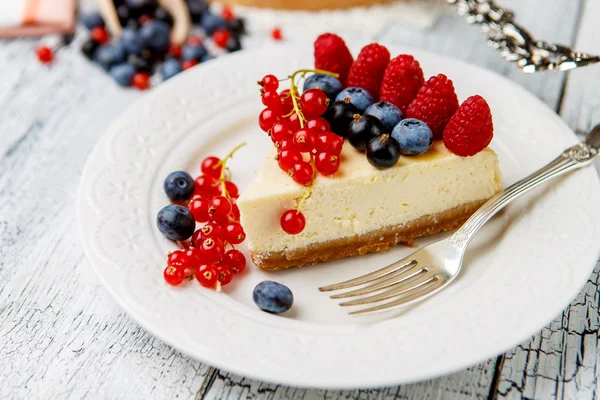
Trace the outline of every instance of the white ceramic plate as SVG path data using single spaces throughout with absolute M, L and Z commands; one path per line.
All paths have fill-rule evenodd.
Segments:
M 591 167 L 571 174 L 520 199 L 489 223 L 471 245 L 461 277 L 442 293 L 411 309 L 371 318 L 352 318 L 316 287 L 372 271 L 413 251 L 403 245 L 387 252 L 276 273 L 264 273 L 251 264 L 246 275 L 237 279 L 221 293 L 201 288 L 194 280 L 180 288 L 169 287 L 162 279 L 166 252 L 176 247 L 160 235 L 155 226 L 156 212 L 169 202 L 162 189 L 163 180 L 170 171 L 184 169 L 197 176 L 201 159 L 209 155 L 222 156 L 243 140 L 249 143 L 231 162 L 235 183 L 244 189 L 270 147 L 270 140 L 257 128 L 257 116 L 261 108 L 256 80 L 270 72 L 282 77 L 299 68 L 312 66 L 311 48 L 276 47 L 219 58 L 159 86 L 125 112 L 102 137 L 86 164 L 79 191 L 78 215 L 85 251 L 103 284 L 130 316 L 155 335 L 181 351 L 204 362 L 244 376 L 287 385 L 329 388 L 375 387 L 417 381 L 456 371 L 494 356 L 523 341 L 557 315 L 575 297 L 593 269 L 599 253 L 600 189 L 597 174 Z M 453 78 L 460 100 L 477 93 L 488 99 L 497 125 L 492 147 L 498 152 L 506 185 L 537 169 L 577 139 L 557 115 L 524 89 L 495 74 L 472 65 L 419 50 L 390 47 L 392 53 L 410 52 L 419 59 L 427 76 L 442 72 Z M 251 301 L 252 287 L 266 278 L 288 284 L 295 296 L 295 305 L 285 316 L 262 313 Z M 419 246 L 436 238 L 418 240 Z

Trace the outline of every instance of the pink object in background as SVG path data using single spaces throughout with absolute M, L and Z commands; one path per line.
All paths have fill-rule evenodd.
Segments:
M 0 0 L 0 37 L 39 36 L 52 33 L 68 33 L 73 30 L 75 22 L 75 16 L 76 4 L 75 0 Z

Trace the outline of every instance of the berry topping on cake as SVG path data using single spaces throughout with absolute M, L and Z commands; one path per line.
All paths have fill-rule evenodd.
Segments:
M 314 44 L 314 48 L 315 68 L 318 69 L 332 72 L 338 74 L 338 78 L 342 85 L 345 85 L 347 77 L 354 60 L 352 55 L 346 45 L 343 39 L 336 35 L 331 33 L 324 33 L 317 38 Z
M 394 166 L 400 157 L 400 147 L 397 141 L 388 134 L 384 134 L 370 140 L 367 145 L 366 150 L 367 159 L 371 165 L 377 168 L 388 168 Z
M 326 74 L 313 74 L 306 79 L 303 85 L 303 91 L 307 91 L 309 89 L 318 88 L 325 92 L 328 97 L 333 101 L 342 89 L 342 83 L 336 78 L 330 75 Z
M 441 139 L 445 126 L 458 108 L 459 104 L 452 81 L 442 74 L 439 74 L 428 79 L 419 90 L 416 97 L 407 108 L 406 118 L 414 118 L 423 121 L 430 127 L 435 139 Z
M 353 119 L 354 115 L 359 113 L 358 109 L 353 105 L 351 104 L 349 99 L 342 101 L 337 101 L 330 106 L 325 115 L 326 119 L 330 122 L 331 131 L 342 137 L 346 137 L 349 126 Z
M 350 87 L 343 90 L 336 96 L 335 101 L 343 101 L 347 99 L 351 103 L 355 106 L 360 113 L 363 113 L 370 105 L 374 103 L 373 97 L 371 96 L 369 92 L 364 89 L 356 87 Z
M 470 97 L 461 104 L 446 126 L 443 133 L 443 140 L 446 147 L 455 154 L 464 157 L 474 155 L 486 148 L 491 141 L 493 136 L 493 122 L 491 112 L 488 104 L 481 96 L 477 95 Z
M 322 115 L 326 111 L 330 104 L 330 100 L 327 95 L 323 90 L 317 88 L 309 89 L 302 93 L 300 100 L 300 106 L 302 110 L 303 114 L 306 118 L 313 117 L 317 117 Z
M 414 119 L 408 118 L 399 122 L 394 128 L 391 135 L 400 144 L 401 154 L 406 155 L 416 155 L 424 153 L 429 150 L 433 142 L 433 135 L 430 128 L 424 122 Z
M 354 118 L 348 130 L 347 139 L 354 148 L 360 151 L 365 151 L 368 142 L 375 137 L 381 136 L 384 132 L 383 126 L 379 119 L 371 115 L 366 114 L 362 116 L 358 114 L 355 114 Z
M 384 46 L 374 43 L 363 47 L 350 69 L 347 82 L 347 86 L 363 88 L 368 91 L 376 101 L 379 97 L 379 93 L 384 73 L 390 60 L 390 53 Z
M 316 155 L 315 160 L 315 166 L 318 172 L 323 175 L 326 176 L 332 175 L 338 171 L 340 166 L 340 159 L 338 155 L 333 152 L 321 152 Z
M 301 232 L 304 228 L 306 222 L 304 216 L 300 211 L 294 210 L 288 210 L 283 213 L 281 217 L 280 224 L 282 228 L 286 233 L 291 234 L 297 234 Z
M 365 111 L 365 115 L 370 115 L 380 120 L 386 133 L 390 133 L 394 127 L 403 117 L 402 113 L 399 108 L 392 104 L 386 102 L 380 101 L 369 106 Z
M 389 62 L 384 74 L 380 90 L 380 100 L 395 104 L 404 114 L 408 106 L 416 96 L 419 89 L 424 84 L 424 77 L 419 62 L 410 55 L 403 54 L 396 57 Z

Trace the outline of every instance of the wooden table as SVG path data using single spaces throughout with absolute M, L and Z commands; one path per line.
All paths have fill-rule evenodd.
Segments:
M 581 294 L 548 326 L 517 347 L 500 356 L 452 375 L 421 383 L 377 390 L 336 391 L 306 390 L 267 384 L 227 373 L 190 359 L 148 334 L 122 312 L 95 277 L 84 256 L 79 242 L 74 207 L 83 162 L 105 129 L 140 93 L 118 88 L 111 79 L 81 56 L 76 45 L 59 50 L 56 63 L 49 69 L 34 62 L 33 53 L 37 40 L 0 41 L 0 360 L 0 398 L 122 398 L 151 399 L 196 398 L 342 399 L 395 398 L 403 399 L 570 398 L 592 399 L 598 396 L 599 354 L 599 268 L 595 270 Z M 397 24 L 385 27 L 376 39 L 418 46 L 475 63 L 505 75 L 529 89 L 558 112 L 577 133 L 584 133 L 600 120 L 600 65 L 566 73 L 548 72 L 525 76 L 488 47 L 478 27 L 469 26 L 449 12 L 430 30 L 418 30 Z M 600 13 L 600 0 L 532 0 L 525 2 L 501 0 L 517 11 L 519 21 L 538 38 L 574 46 L 579 50 L 600 54 L 600 34 L 597 26 Z

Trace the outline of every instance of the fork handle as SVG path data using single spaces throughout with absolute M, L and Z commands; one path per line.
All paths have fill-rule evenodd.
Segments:
M 466 247 L 470 241 L 477 232 L 488 220 L 505 206 L 518 197 L 543 183 L 568 172 L 591 164 L 594 157 L 598 154 L 600 147 L 600 125 L 597 125 L 590 133 L 584 142 L 571 147 L 562 152 L 558 157 L 542 168 L 523 179 L 518 181 L 490 199 L 468 219 L 466 223 L 451 236 L 451 240 L 454 245 L 460 247 Z

